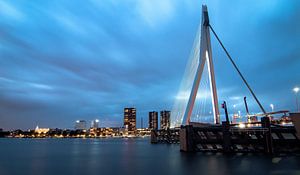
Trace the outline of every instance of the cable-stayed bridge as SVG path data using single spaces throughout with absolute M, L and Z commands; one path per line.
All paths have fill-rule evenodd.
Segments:
M 246 80 L 226 49 L 211 25 L 209 19 L 207 6 L 203 5 L 202 8 L 202 19 L 198 29 L 190 55 L 180 87 L 177 97 L 171 112 L 171 126 L 172 128 L 187 124 L 191 122 L 201 122 L 201 119 L 206 118 L 211 118 L 212 123 L 217 124 L 221 124 L 220 117 L 219 106 L 216 82 L 215 79 L 213 57 L 210 32 L 212 32 L 229 59 L 235 69 L 241 78 L 253 97 L 263 113 L 267 113 L 263 107 Z
M 171 114 L 171 128 L 166 130 L 152 130 L 151 135 L 151 143 L 176 143 L 180 142 L 180 150 L 185 151 L 202 151 L 225 152 L 263 152 L 269 154 L 285 152 L 300 152 L 300 113 L 290 113 L 290 117 L 293 124 L 292 126 L 283 126 L 271 120 L 271 115 L 282 113 L 286 114 L 289 111 L 282 111 L 267 113 L 227 50 L 210 24 L 207 7 L 208 6 L 202 5 L 202 19 L 198 29 L 191 53 L 186 68 Z M 221 104 L 226 117 L 226 121 L 221 121 L 220 116 L 219 105 L 215 77 L 210 32 L 214 35 L 231 63 L 261 110 L 261 114 L 250 115 L 245 97 L 244 100 L 248 118 L 262 116 L 261 121 L 255 120 L 237 124 L 230 122 L 225 101 Z M 210 120 L 211 124 L 203 122 L 203 118 Z

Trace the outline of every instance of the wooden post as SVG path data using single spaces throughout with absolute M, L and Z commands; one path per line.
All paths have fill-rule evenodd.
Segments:
M 196 151 L 194 146 L 193 135 L 194 134 L 193 131 L 193 126 L 191 125 L 185 125 L 187 126 L 182 126 L 180 130 L 180 151 L 187 152 L 192 152 Z
M 230 125 L 229 122 L 225 121 L 225 123 L 223 120 L 222 124 L 223 140 L 223 150 L 226 154 L 227 153 L 231 152 L 231 135 L 229 129 L 230 129 Z
M 151 130 L 151 143 L 158 143 L 158 141 L 157 136 L 158 136 L 155 130 Z
M 268 117 L 262 117 L 261 119 L 261 123 L 263 128 L 267 128 L 269 130 L 264 133 L 264 147 L 265 153 L 269 154 L 273 154 L 273 146 L 272 142 L 271 127 L 270 118 Z
M 295 129 L 296 130 L 298 139 L 300 140 L 300 113 L 290 113 L 290 116 L 294 125 Z

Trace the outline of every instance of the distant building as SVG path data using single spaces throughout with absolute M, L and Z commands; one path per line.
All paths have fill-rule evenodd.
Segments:
M 99 129 L 99 120 L 97 119 L 93 120 L 92 120 L 91 124 L 91 128 L 97 129 L 98 127 Z
M 143 129 L 143 123 L 144 125 L 143 121 L 143 117 L 141 117 L 141 129 Z
M 75 124 L 75 130 L 86 130 L 86 121 L 84 120 L 77 120 Z
M 158 112 L 154 111 L 150 112 L 149 113 L 149 129 L 157 130 L 158 128 Z
M 124 108 L 124 124 L 125 130 L 126 128 L 128 132 L 134 132 L 136 129 L 136 109 L 134 108 Z
M 170 111 L 161 111 L 160 114 L 160 128 L 163 129 L 168 129 L 170 126 Z

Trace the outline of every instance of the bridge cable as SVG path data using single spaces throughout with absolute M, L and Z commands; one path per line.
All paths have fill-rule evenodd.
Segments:
M 216 33 L 210 24 L 208 24 L 209 27 L 218 41 L 221 46 L 225 52 L 227 56 L 240 76 L 249 90 L 252 95 L 256 101 L 263 113 L 265 114 L 266 112 L 265 110 L 256 96 L 248 83 L 240 71 L 230 55 L 226 49 Z

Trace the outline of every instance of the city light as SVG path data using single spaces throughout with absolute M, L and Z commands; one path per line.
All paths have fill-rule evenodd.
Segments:
M 247 126 L 243 123 L 241 123 L 237 126 L 240 128 L 245 128 Z
M 295 87 L 294 89 L 293 87 L 293 91 L 297 94 L 299 92 L 300 88 L 299 87 Z

